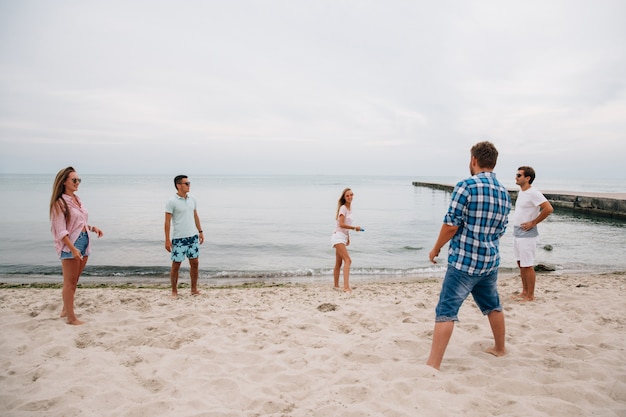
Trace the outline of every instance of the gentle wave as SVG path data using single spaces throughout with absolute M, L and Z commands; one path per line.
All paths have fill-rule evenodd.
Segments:
M 244 278 L 261 279 L 297 277 L 332 276 L 333 270 L 329 268 L 323 269 L 264 270 L 200 270 L 201 278 L 217 279 L 222 278 Z M 87 267 L 83 273 L 84 277 L 121 277 L 160 278 L 169 277 L 170 268 L 162 266 L 100 266 L 96 265 Z M 354 268 L 350 271 L 352 276 L 393 276 L 416 275 L 440 275 L 446 270 L 444 265 L 433 265 L 432 267 L 403 269 L 385 268 Z M 61 268 L 37 265 L 6 265 L 0 267 L 0 275 L 7 276 L 61 276 Z M 188 274 L 188 268 L 181 267 L 181 274 Z
M 103 277 L 123 277 L 127 276 L 150 277 L 156 277 L 169 276 L 169 267 L 157 266 L 152 267 L 140 266 L 96 266 L 88 266 L 83 272 L 82 276 Z M 60 266 L 35 265 L 18 264 L 20 265 L 4 265 L 0 266 L 0 275 L 21 275 L 25 276 L 36 275 L 46 276 L 61 275 L 62 271 Z

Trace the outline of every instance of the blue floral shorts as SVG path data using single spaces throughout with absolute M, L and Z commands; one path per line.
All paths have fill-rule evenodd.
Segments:
M 172 243 L 171 260 L 174 262 L 183 262 L 186 256 L 189 259 L 195 259 L 199 257 L 199 235 L 194 235 L 194 236 L 176 239 L 172 239 Z

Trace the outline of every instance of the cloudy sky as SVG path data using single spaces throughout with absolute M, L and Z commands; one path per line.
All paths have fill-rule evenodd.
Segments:
M 531 164 L 545 177 L 626 178 L 626 1 L 587 0 L 540 1 L 306 0 L 144 0 L 54 0 L 0 0 L 0 173 L 53 173 L 70 164 L 82 173 L 217 174 L 303 174 L 466 175 L 470 145 L 480 140 L 492 140 L 501 152 L 497 170 L 513 171 L 521 164 Z

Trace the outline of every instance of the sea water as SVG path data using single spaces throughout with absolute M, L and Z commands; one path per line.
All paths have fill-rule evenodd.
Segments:
M 423 278 L 444 276 L 447 246 L 442 250 L 437 264 L 429 263 L 428 255 L 438 235 L 442 220 L 450 201 L 450 193 L 412 185 L 413 181 L 453 184 L 463 178 L 359 176 L 190 176 L 191 194 L 195 196 L 205 238 L 200 257 L 201 280 L 212 283 L 236 280 L 302 281 L 331 279 L 335 256 L 329 240 L 335 225 L 337 201 L 343 189 L 350 186 L 355 194 L 352 207 L 354 224 L 366 228 L 365 232 L 351 232 L 352 279 L 410 277 Z M 102 229 L 105 235 L 98 240 L 92 233 L 92 252 L 84 275 L 85 279 L 97 282 L 167 281 L 171 261 L 164 245 L 164 209 L 166 200 L 175 193 L 172 177 L 164 176 L 82 175 L 82 181 L 78 193 L 89 212 L 89 223 Z M 60 280 L 61 267 L 53 245 L 49 220 L 49 203 L 54 175 L 4 175 L 0 176 L 0 192 L 4 199 L 0 207 L 0 281 L 15 280 L 26 282 Z M 553 265 L 560 271 L 584 271 L 605 272 L 626 270 L 626 222 L 574 215 L 566 210 L 557 210 L 539 226 L 540 234 L 536 262 Z M 552 180 L 534 184 L 541 190 L 565 190 L 591 192 L 625 192 L 626 180 L 576 182 Z M 502 269 L 509 272 L 516 269 L 512 248 L 512 227 L 501 240 Z M 499 178 L 505 186 L 515 189 L 513 180 Z

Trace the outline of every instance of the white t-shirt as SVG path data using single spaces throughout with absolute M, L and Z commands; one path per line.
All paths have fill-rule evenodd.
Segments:
M 342 214 L 344 217 L 344 223 L 350 226 L 352 225 L 352 211 L 348 209 L 344 204 L 340 208 L 338 215 L 337 220 L 336 228 L 334 232 L 340 232 L 345 234 L 349 234 L 349 229 L 342 228 L 339 226 L 340 222 L 339 223 L 339 218 Z
M 526 231 L 521 228 L 521 224 L 534 220 L 539 214 L 541 204 L 547 201 L 546 197 L 538 190 L 532 187 L 531 187 L 525 191 L 520 191 L 516 200 L 513 220 L 514 232 L 514 237 L 534 237 L 538 236 L 538 231 L 537 227 Z

